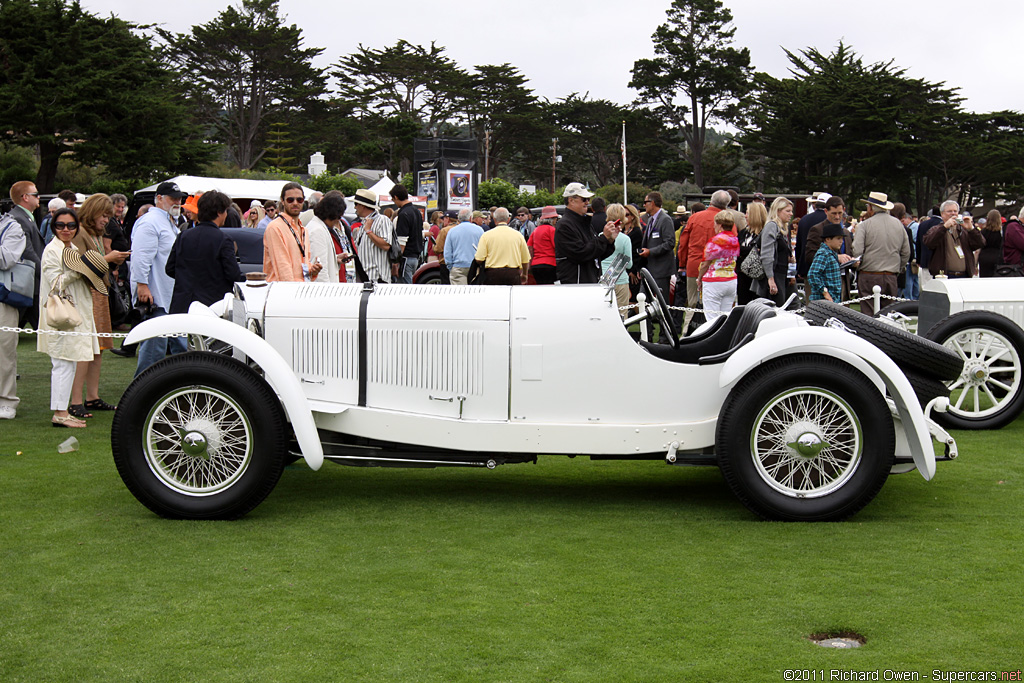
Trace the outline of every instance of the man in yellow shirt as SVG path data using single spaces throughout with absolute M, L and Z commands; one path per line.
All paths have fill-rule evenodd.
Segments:
M 508 226 L 510 215 L 506 208 L 497 208 L 493 214 L 496 225 L 493 229 L 486 231 L 481 238 L 474 258 L 473 269 L 484 268 L 484 284 L 493 285 L 510 285 L 525 284 L 527 280 L 530 254 L 525 240 L 520 232 Z

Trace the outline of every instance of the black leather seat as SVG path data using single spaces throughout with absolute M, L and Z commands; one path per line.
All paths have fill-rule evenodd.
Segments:
M 640 345 L 653 355 L 667 361 L 686 364 L 710 364 L 724 361 L 733 352 L 754 338 L 754 334 L 762 321 L 773 317 L 777 314 L 774 305 L 766 300 L 759 299 L 742 306 L 737 306 L 726 316 L 719 316 L 708 331 L 701 334 L 681 339 L 677 348 L 673 348 L 667 345 L 641 341 Z

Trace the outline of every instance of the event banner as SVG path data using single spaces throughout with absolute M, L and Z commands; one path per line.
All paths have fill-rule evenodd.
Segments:
M 465 164 L 468 168 L 464 170 L 454 167 L 462 164 L 451 163 L 447 171 L 447 181 L 446 185 L 448 194 L 447 209 L 452 210 L 459 210 L 463 208 L 473 209 L 474 205 L 473 188 L 471 164 Z
M 438 199 L 438 170 L 434 169 L 418 171 L 418 179 L 417 196 L 426 197 L 426 209 L 429 211 L 437 210 L 439 204 Z

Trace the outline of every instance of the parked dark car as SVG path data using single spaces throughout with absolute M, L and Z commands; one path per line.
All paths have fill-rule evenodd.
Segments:
M 242 273 L 259 272 L 263 271 L 263 239 L 265 228 L 253 228 L 243 227 L 241 228 L 221 228 L 222 232 L 234 241 L 236 248 L 236 256 Z

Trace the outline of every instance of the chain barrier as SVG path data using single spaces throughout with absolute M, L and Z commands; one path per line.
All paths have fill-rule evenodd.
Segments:
M 51 330 L 39 330 L 28 328 L 23 328 L 4 326 L 0 326 L 0 332 L 12 332 L 20 334 L 62 336 L 77 336 L 118 339 L 127 337 L 128 333 L 83 332 Z M 183 337 L 188 337 L 189 333 L 169 333 L 158 336 L 170 338 Z

